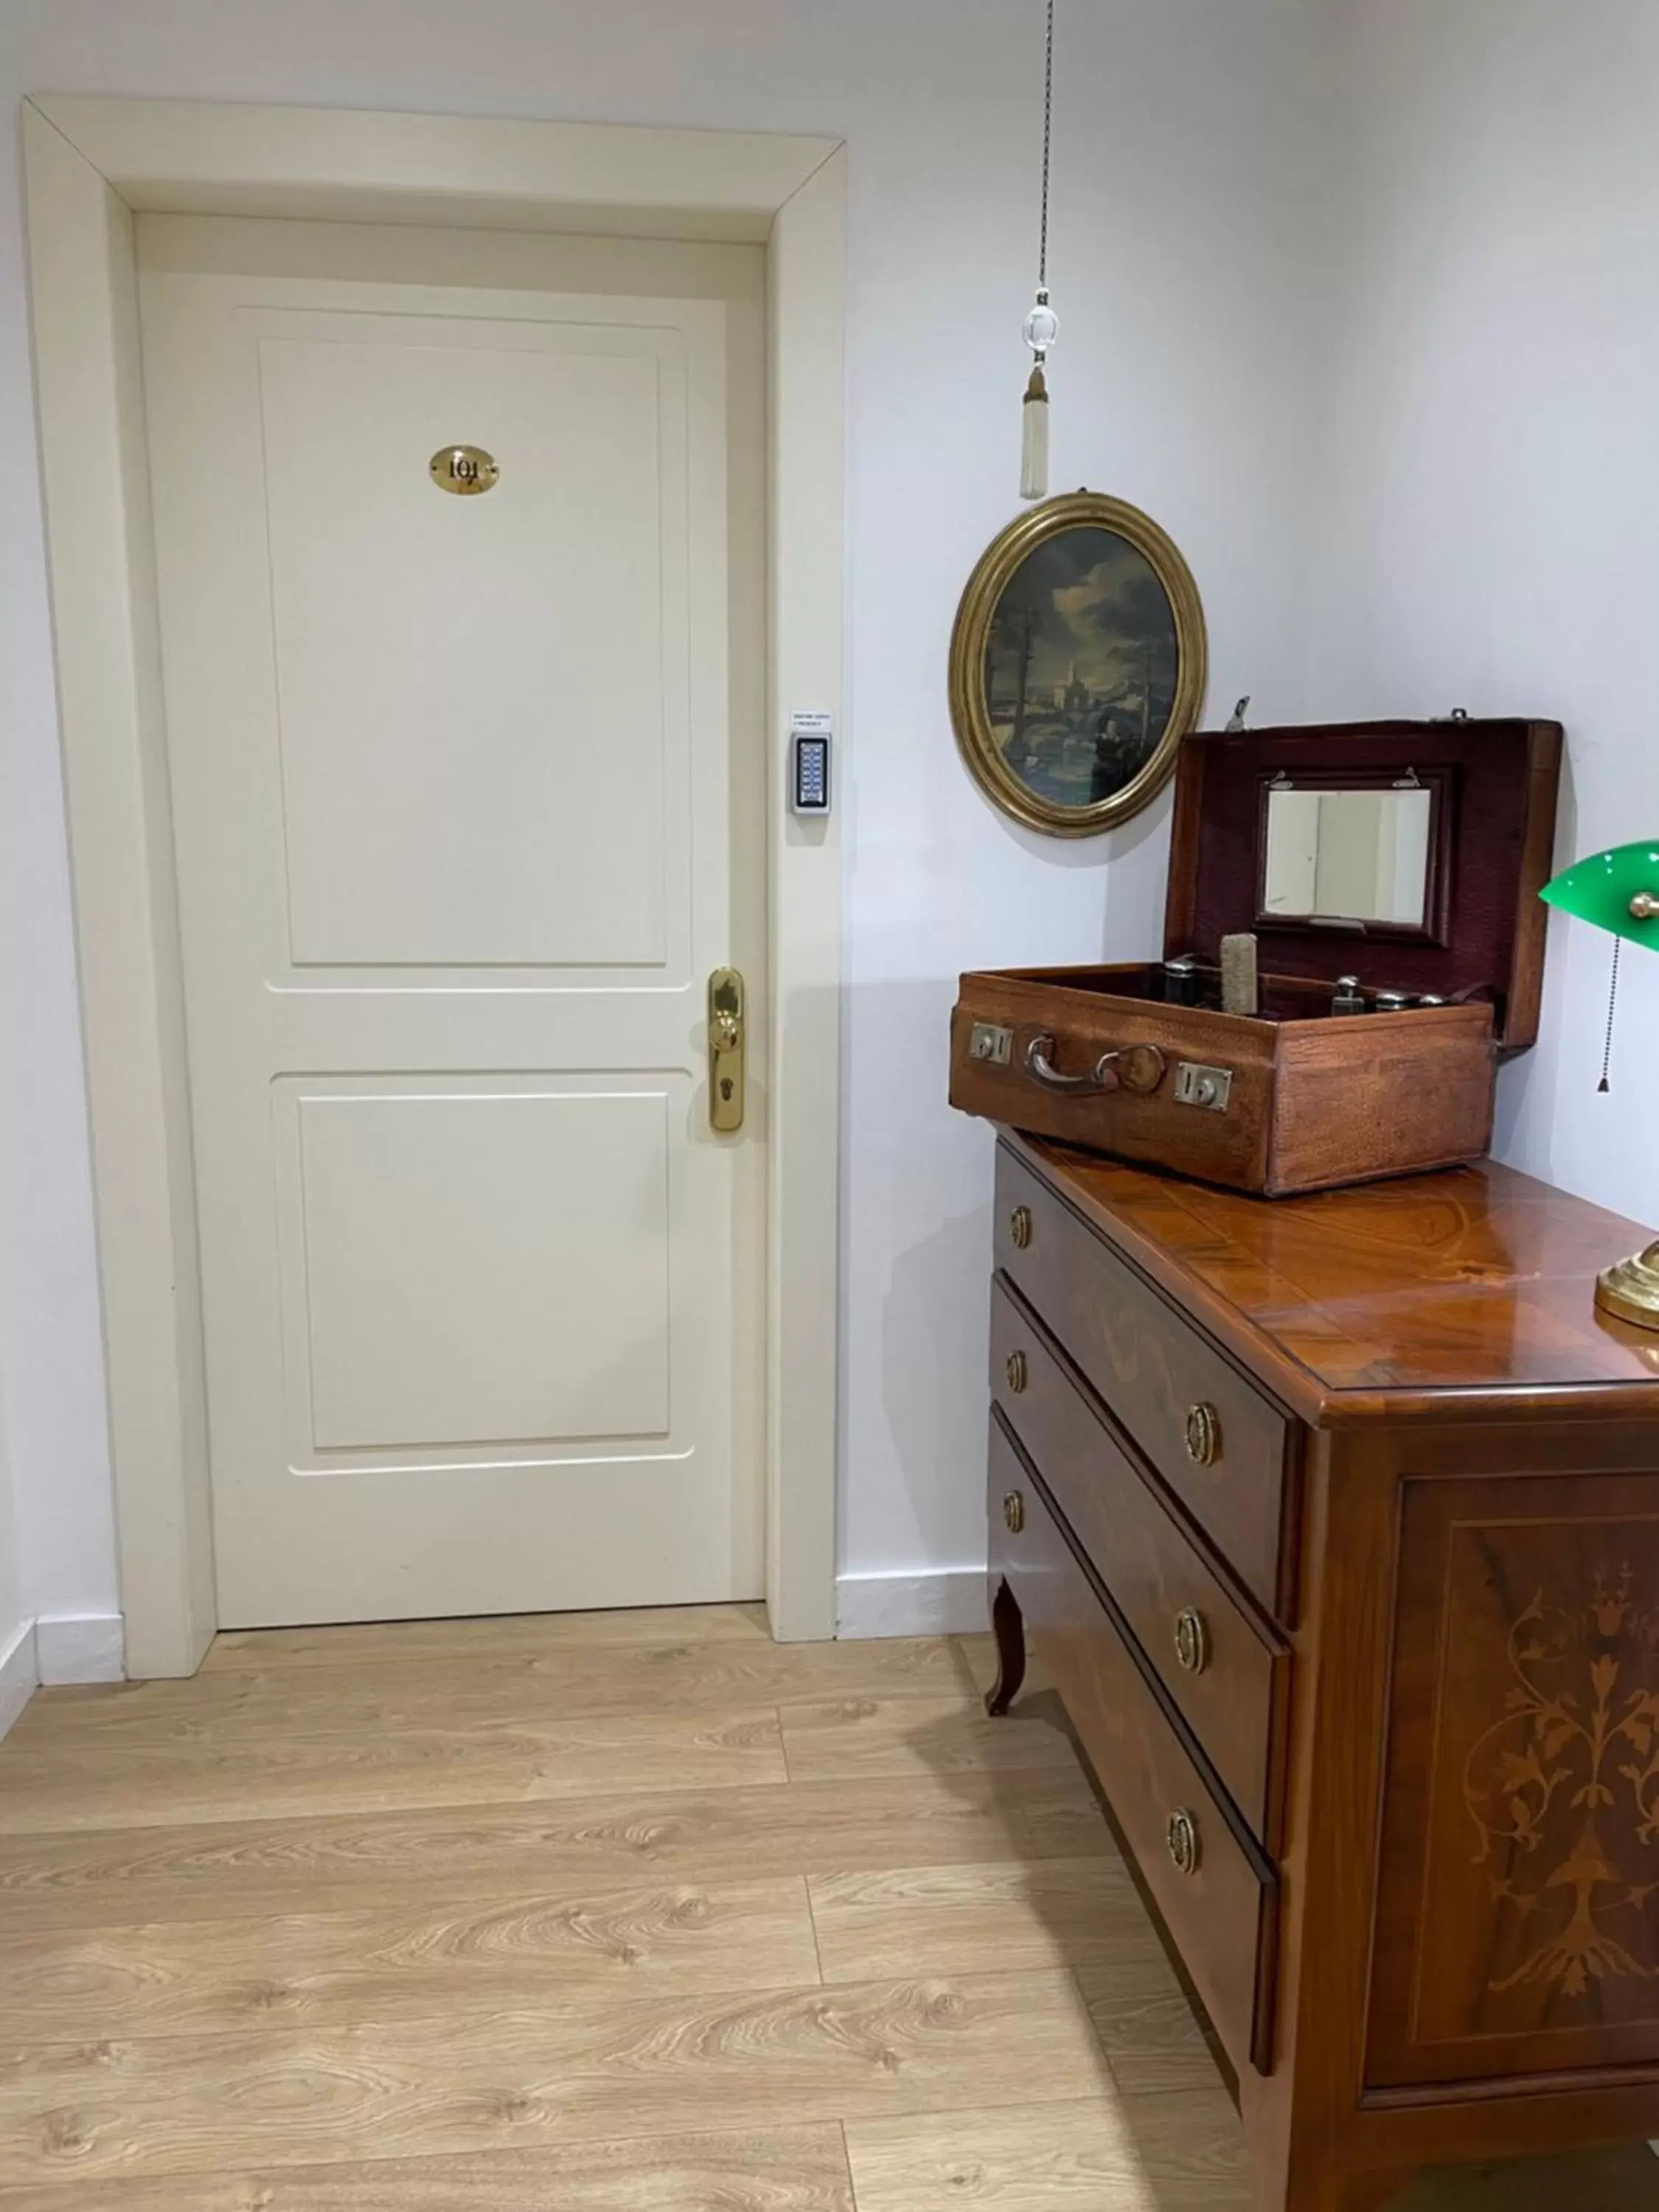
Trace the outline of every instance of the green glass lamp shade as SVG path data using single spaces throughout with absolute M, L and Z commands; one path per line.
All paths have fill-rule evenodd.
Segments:
M 1547 902 L 1615 936 L 1659 950 L 1659 840 L 1645 840 L 1612 848 L 1577 862 L 1543 887 L 1540 896 Z M 1650 1331 L 1659 1332 L 1659 1240 L 1644 1252 L 1619 1261 L 1599 1273 L 1595 1297 L 1596 1304 L 1604 1313 Z M 1609 999 L 1607 1050 L 1612 1052 L 1613 1003 Z M 1600 1091 L 1609 1090 L 1605 1057 Z M 1616 984 L 1619 948 L 1614 946 L 1613 973 Z
M 1544 886 L 1539 896 L 1547 902 L 1616 936 L 1659 949 L 1659 840 L 1644 840 L 1609 849 L 1577 861 Z

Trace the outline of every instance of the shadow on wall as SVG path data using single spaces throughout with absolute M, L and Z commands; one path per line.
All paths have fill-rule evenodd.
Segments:
M 1610 1039 L 1610 1091 L 1600 1092 L 1615 939 L 1585 923 L 1558 911 L 1550 919 L 1540 1032 L 1537 1045 L 1499 1069 L 1492 1156 L 1648 1225 L 1659 1225 L 1659 1180 L 1648 1137 L 1648 1106 L 1659 1063 L 1659 960 L 1626 944 L 1619 963 L 1616 1014 Z M 1553 861 L 1557 872 L 1643 825 L 1581 829 L 1574 771 L 1575 732 L 1569 727 Z
M 988 1127 L 949 1107 L 950 1018 L 957 981 L 951 973 L 927 980 L 874 983 L 854 993 L 854 1142 L 856 1164 L 848 1341 L 853 1442 L 864 1480 L 854 1509 L 858 1564 L 914 1565 L 925 1572 L 980 1566 L 984 1559 L 983 1506 L 992 1139 Z M 877 1480 L 888 1488 L 884 1498 L 871 1492 Z M 880 1408 L 873 1402 L 879 1365 Z
M 951 1568 L 982 1564 L 985 1436 L 988 1400 L 983 1370 L 988 1330 L 991 1218 L 988 1176 L 986 1201 L 942 1225 L 896 1257 L 883 1310 L 884 1403 L 888 1431 L 919 1534 L 921 1557 Z M 978 1529 L 970 1551 L 963 1549 L 963 1527 Z
M 1149 863 L 1157 876 L 1158 926 L 1161 929 L 1164 875 L 1167 861 L 1167 839 L 1173 815 L 1174 776 L 1136 814 L 1108 831 L 1080 839 L 1051 835 L 1029 828 L 1005 812 L 975 786 L 974 797 L 997 830 L 1033 860 L 1049 866 L 1092 871 L 1102 878 L 1102 921 L 1107 925 L 1098 956 L 1080 946 L 1071 957 L 1080 961 L 1095 957 L 1106 961 L 1131 957 L 1112 950 L 1109 908 L 1113 868 L 1132 877 L 1137 894 L 1140 890 L 1143 871 L 1136 858 L 1143 847 L 1149 848 Z M 1035 961 L 1023 964 L 1018 957 L 998 957 L 997 965 L 1039 964 Z M 1210 726 L 1202 716 L 1195 727 Z
M 1566 917 L 1550 909 L 1546 943 L 1544 988 L 1540 1012 L 1540 1039 L 1533 1048 L 1499 1067 L 1491 1155 L 1547 1177 L 1550 1163 L 1525 1150 L 1524 1133 L 1535 1124 L 1538 1106 L 1528 1104 L 1544 1067 L 1543 1088 L 1553 1091 L 1560 1032 L 1570 927 Z M 1569 729 L 1563 746 L 1551 874 L 1568 866 L 1578 853 L 1578 807 L 1574 774 L 1572 733 Z

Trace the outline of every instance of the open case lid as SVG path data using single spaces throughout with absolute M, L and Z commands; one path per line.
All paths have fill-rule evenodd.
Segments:
M 1327 979 L 1355 973 L 1366 988 L 1492 1000 L 1496 1038 L 1510 1052 L 1536 1038 L 1547 911 L 1536 896 L 1551 872 L 1562 732 L 1556 722 L 1456 718 L 1442 720 L 1377 722 L 1194 733 L 1178 754 L 1165 930 L 1165 957 L 1190 953 L 1213 961 L 1224 933 L 1254 932 L 1262 970 Z

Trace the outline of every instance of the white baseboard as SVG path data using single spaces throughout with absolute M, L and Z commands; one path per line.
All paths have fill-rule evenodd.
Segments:
M 40 1682 L 46 1685 L 115 1682 L 125 1679 L 125 1621 L 120 1614 L 90 1614 L 79 1616 L 41 1617 L 35 1624 L 36 1659 Z
M 18 1629 L 7 1644 L 0 1648 L 0 1737 L 3 1737 L 23 1709 L 39 1683 L 34 1624 L 27 1623 Z
M 837 1637 L 846 1639 L 976 1633 L 988 1628 L 987 1576 L 983 1565 L 922 1572 L 904 1571 L 838 1577 L 837 1583 Z

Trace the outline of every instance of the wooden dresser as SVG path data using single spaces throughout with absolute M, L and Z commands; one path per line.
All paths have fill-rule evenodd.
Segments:
M 1034 1636 L 1126 1840 L 1236 2070 L 1261 2212 L 1366 2212 L 1424 2164 L 1659 2135 L 1659 1339 L 1595 1313 L 1595 1272 L 1651 1233 L 1495 1164 L 1271 1204 L 1004 1133 L 997 1157 L 989 1477 L 993 1613 L 1002 1665 L 990 1710 L 1006 1711 Z

